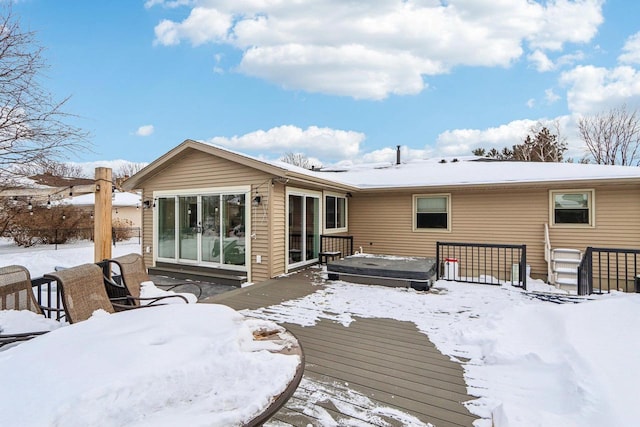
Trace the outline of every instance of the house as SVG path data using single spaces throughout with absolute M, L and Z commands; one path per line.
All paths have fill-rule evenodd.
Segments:
M 640 237 L 640 168 L 633 167 L 554 163 L 503 162 L 473 159 L 442 161 L 424 160 L 317 170 L 307 170 L 280 162 L 265 161 L 205 143 L 186 140 L 123 183 L 126 190 L 142 190 L 145 209 L 143 213 L 143 252 L 148 266 L 169 271 L 189 270 L 231 275 L 250 282 L 259 282 L 319 261 L 319 235 L 353 235 L 355 246 L 368 253 L 414 256 L 435 256 L 437 241 L 526 244 L 531 276 L 547 279 L 550 264 L 545 260 L 545 227 L 551 246 L 582 251 L 588 246 L 636 248 Z
M 139 194 L 115 190 L 113 194 L 112 203 L 112 221 L 122 227 L 141 227 L 142 218 L 141 211 L 141 198 Z M 89 193 L 65 199 L 63 203 L 78 207 L 93 213 L 95 206 L 95 193 Z

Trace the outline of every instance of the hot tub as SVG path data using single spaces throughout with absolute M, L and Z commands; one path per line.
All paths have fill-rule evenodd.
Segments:
M 408 257 L 403 257 L 380 255 L 353 255 L 340 260 L 331 261 L 327 263 L 328 280 L 341 280 L 355 283 L 402 287 L 411 287 L 418 290 L 428 290 L 436 272 L 436 258 Z

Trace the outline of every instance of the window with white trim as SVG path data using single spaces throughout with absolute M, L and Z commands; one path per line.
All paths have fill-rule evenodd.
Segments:
M 347 228 L 347 208 L 346 197 L 344 197 L 333 195 L 327 195 L 325 198 L 325 229 L 329 231 L 335 231 L 345 229 Z
M 593 209 L 594 190 L 564 190 L 560 191 L 550 191 L 551 205 L 551 225 L 582 226 L 593 226 L 594 222 L 594 213 Z
M 414 196 L 414 230 L 421 230 L 448 231 L 450 228 L 450 195 L 441 195 L 418 195 Z

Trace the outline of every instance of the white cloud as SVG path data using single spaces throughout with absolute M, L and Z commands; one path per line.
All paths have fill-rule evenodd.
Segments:
M 435 154 L 443 156 L 460 156 L 471 155 L 473 150 L 477 148 L 483 148 L 487 150 L 493 148 L 500 150 L 504 147 L 511 147 L 522 142 L 532 131 L 540 125 L 545 126 L 555 135 L 558 131 L 560 137 L 568 142 L 568 149 L 564 157 L 579 160 L 585 155 L 584 143 L 580 138 L 577 127 L 577 121 L 580 115 L 563 115 L 551 119 L 543 118 L 536 120 L 516 120 L 506 124 L 486 129 L 460 129 L 443 132 L 438 136 Z
M 471 155 L 473 150 L 477 148 L 494 148 L 510 147 L 515 144 L 520 143 L 530 130 L 539 121 L 526 119 L 513 121 L 507 124 L 482 130 L 478 129 L 463 129 L 449 130 L 444 132 L 439 135 L 436 142 L 437 146 L 437 152 L 444 156 L 457 155 Z
M 567 87 L 567 98 L 569 110 L 575 113 L 586 114 L 595 113 L 623 103 L 630 103 L 634 104 L 640 101 L 640 73 L 632 67 L 624 65 L 609 69 L 588 65 L 586 66 L 579 66 L 563 73 L 560 78 L 560 83 Z
M 554 62 L 546 53 L 538 49 L 527 56 L 527 60 L 532 63 L 535 69 L 540 72 L 549 72 L 565 66 L 569 66 L 580 60 L 584 59 L 584 53 L 580 51 L 568 54 L 562 55 L 556 58 Z
M 548 104 L 552 104 L 556 102 L 560 99 L 560 96 L 556 94 L 553 90 L 553 89 L 550 88 L 545 90 L 545 99 Z
M 534 66 L 537 71 L 542 72 L 551 71 L 556 68 L 552 60 L 550 60 L 546 54 L 540 50 L 535 50 L 533 53 L 529 54 L 527 58 Z
M 188 17 L 181 21 L 162 20 L 155 28 L 156 44 L 173 45 L 188 41 L 195 45 L 206 43 L 228 44 L 242 51 L 243 55 L 238 68 L 242 72 L 268 80 L 287 88 L 370 99 L 382 99 L 392 94 L 415 94 L 425 89 L 424 77 L 448 72 L 455 66 L 509 66 L 521 57 L 527 47 L 532 49 L 531 60 L 542 70 L 553 65 L 544 50 L 558 51 L 567 43 L 584 43 L 590 41 L 602 21 L 602 0 L 551 0 L 543 2 L 526 1 L 464 0 L 379 0 L 367 2 L 346 2 L 342 0 L 319 0 L 312 2 L 277 0 L 193 0 Z M 161 3 L 165 6 L 176 3 L 148 0 L 147 4 Z
M 144 7 L 148 9 L 157 5 L 161 5 L 166 8 L 174 8 L 182 6 L 186 6 L 194 3 L 194 0 L 145 0 Z
M 305 129 L 290 125 L 284 125 L 266 130 L 259 130 L 239 136 L 228 137 L 214 137 L 206 142 L 241 151 L 256 151 L 263 154 L 271 153 L 277 158 L 287 152 L 302 153 L 311 157 L 316 157 L 326 160 L 332 160 L 358 157 L 360 150 L 360 144 L 365 140 L 365 135 L 359 132 L 340 130 L 311 126 Z
M 527 100 L 526 104 L 528 108 L 534 108 L 535 104 L 535 99 L 533 98 L 531 98 Z
M 604 0 L 552 0 L 547 2 L 543 10 L 538 10 L 540 20 L 535 31 L 530 34 L 527 38 L 533 48 L 552 50 L 560 51 L 565 43 L 583 43 L 589 41 L 596 35 L 599 25 L 603 22 L 602 7 Z M 538 3 L 533 4 L 541 7 Z
M 135 133 L 135 135 L 144 137 L 152 135 L 154 131 L 155 130 L 153 125 L 144 125 L 139 127 Z
M 176 45 L 180 43 L 181 39 L 189 39 L 193 45 L 197 46 L 207 42 L 225 42 L 227 38 L 227 32 L 232 23 L 232 15 L 228 14 L 222 13 L 215 9 L 196 7 L 184 21 L 178 23 L 168 20 L 161 21 L 155 28 L 156 42 L 163 45 Z
M 622 49 L 624 53 L 618 57 L 619 62 L 626 64 L 640 64 L 640 31 L 627 39 Z
M 583 51 L 577 51 L 576 52 L 560 56 L 556 61 L 556 67 L 569 66 L 573 65 L 575 62 L 583 60 L 585 56 Z
M 394 146 L 385 148 L 366 153 L 353 161 L 353 163 L 395 163 L 397 159 L 397 150 Z M 405 146 L 401 146 L 401 160 L 402 162 L 415 159 L 425 159 L 430 157 L 434 151 L 431 147 L 425 147 L 425 149 L 415 149 Z

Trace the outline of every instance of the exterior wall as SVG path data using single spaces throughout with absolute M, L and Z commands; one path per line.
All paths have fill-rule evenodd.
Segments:
M 637 186 L 625 185 L 599 185 L 589 183 L 540 186 L 515 186 L 486 189 L 420 189 L 412 192 L 356 193 L 349 201 L 349 234 L 354 236 L 354 246 L 357 251 L 361 247 L 367 253 L 413 256 L 435 256 L 437 241 L 481 243 L 527 244 L 527 263 L 532 266 L 532 276 L 546 279 L 547 265 L 544 259 L 544 224 L 549 222 L 549 189 L 595 189 L 595 228 L 550 228 L 550 239 L 552 247 L 574 248 L 584 251 L 587 246 L 627 248 L 637 248 L 640 244 L 640 190 Z M 413 231 L 413 194 L 439 194 L 451 194 L 451 231 Z
M 271 278 L 286 273 L 286 213 L 285 215 L 286 198 L 285 185 L 276 183 L 272 187 L 272 220 L 271 239 L 272 267 Z
M 125 207 L 114 207 L 112 210 L 112 217 L 114 221 L 118 219 L 131 221 L 131 227 L 141 227 L 141 209 L 135 207 L 127 206 Z M 115 213 L 117 209 L 118 213 Z
M 251 225 L 251 234 L 255 237 L 250 237 L 251 251 L 251 270 L 251 281 L 258 282 L 270 278 L 269 268 L 271 261 L 270 256 L 269 231 L 270 213 L 268 208 L 271 202 L 269 201 L 271 176 L 258 170 L 194 150 L 189 150 L 163 169 L 142 183 L 143 190 L 143 200 L 153 200 L 153 191 L 159 191 L 238 186 L 251 185 L 251 197 L 247 204 L 247 218 Z M 147 267 L 153 265 L 153 209 L 145 209 L 143 213 L 143 253 Z M 251 201 L 255 195 L 261 195 L 261 202 L 256 207 Z M 261 263 L 256 262 L 256 255 L 261 255 Z

